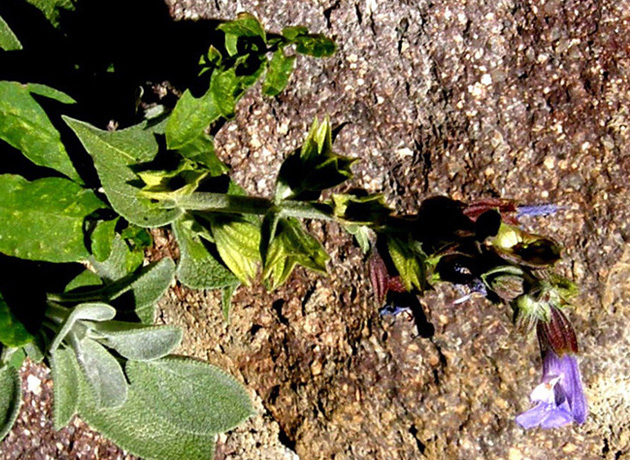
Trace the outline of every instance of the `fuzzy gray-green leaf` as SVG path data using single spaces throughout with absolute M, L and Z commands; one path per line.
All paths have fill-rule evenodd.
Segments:
M 66 151 L 59 134 L 44 111 L 30 93 L 36 93 L 67 102 L 73 99 L 63 99 L 62 93 L 42 85 L 25 85 L 18 82 L 0 81 L 0 133 L 0 138 L 22 152 L 24 156 L 37 165 L 54 169 L 65 175 L 74 181 L 81 182 L 81 179 L 75 169 Z
M 146 460 L 209 460 L 213 458 L 216 434 L 201 435 L 178 429 L 166 419 L 155 413 L 152 406 L 146 404 L 145 399 L 138 396 L 136 385 L 130 385 L 126 402 L 118 408 L 110 408 L 102 407 L 96 400 L 84 378 L 80 378 L 79 416 L 90 426 L 129 452 Z
M 88 338 L 84 338 L 74 344 L 77 358 L 84 375 L 90 386 L 97 401 L 104 407 L 109 407 L 113 408 L 121 406 L 127 398 L 128 386 L 125 376 L 117 359 L 104 347 L 97 342 Z
M 50 177 L 29 182 L 19 175 L 0 175 L 0 223 L 0 252 L 16 257 L 32 260 L 40 260 L 52 262 L 73 262 L 87 259 L 89 255 L 84 243 L 83 223 L 86 217 L 105 205 L 92 192 L 67 179 Z
M 78 305 L 71 310 L 49 348 L 51 354 L 58 349 L 62 342 L 74 327 L 76 322 L 81 320 L 96 321 L 105 321 L 113 319 L 116 314 L 116 310 L 108 304 L 97 302 L 92 302 L 88 303 L 83 303 Z M 49 308 L 53 314 L 58 307 L 50 304 Z
M 181 357 L 167 357 L 160 360 L 149 362 L 128 362 L 126 369 L 130 381 L 147 406 L 152 408 L 155 413 L 179 429 L 204 435 L 222 432 L 233 428 L 254 413 L 247 393 L 237 381 L 220 369 L 207 363 Z
M 7 435 L 16 420 L 21 402 L 21 393 L 20 378 L 17 370 L 11 366 L 0 367 L 0 441 Z
M 78 395 L 78 367 L 72 350 L 59 348 L 55 352 L 51 354 L 50 360 L 52 373 L 54 397 L 53 417 L 55 430 L 59 430 L 68 424 L 75 413 L 77 409 Z
M 134 323 L 115 321 L 94 324 L 93 334 L 102 338 L 101 342 L 108 347 L 114 349 L 122 356 L 130 360 L 147 361 L 158 359 L 169 354 L 181 343 L 182 335 L 182 330 L 174 326 L 150 326 Z
M 157 262 L 143 268 L 130 285 L 134 298 L 134 312 L 143 323 L 148 324 L 153 322 L 154 311 L 156 302 L 161 298 L 173 281 L 175 273 L 175 264 L 171 258 L 164 258 Z
M 181 214 L 180 209 L 166 209 L 146 198 L 139 196 L 141 186 L 139 176 L 129 167 L 152 160 L 158 152 L 158 145 L 152 130 L 146 129 L 144 124 L 136 125 L 123 130 L 110 132 L 98 129 L 84 122 L 67 117 L 63 117 L 66 122 L 76 134 L 92 158 L 106 195 L 115 211 L 131 222 L 142 227 L 155 227 L 165 225 L 171 222 Z

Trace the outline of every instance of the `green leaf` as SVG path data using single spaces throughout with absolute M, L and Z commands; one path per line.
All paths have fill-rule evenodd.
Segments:
M 128 388 L 126 379 L 118 360 L 113 356 L 101 345 L 88 337 L 73 343 L 79 364 L 87 381 L 91 387 L 96 400 L 101 406 L 113 408 L 121 406 L 127 398 Z
M 284 90 L 293 71 L 296 56 L 285 56 L 283 49 L 278 49 L 273 55 L 268 67 L 266 77 L 262 85 L 263 93 L 269 96 L 276 96 Z
M 164 294 L 173 281 L 175 273 L 175 264 L 171 258 L 164 258 L 159 261 L 148 266 L 142 268 L 130 285 L 132 291 L 134 296 L 134 312 L 143 323 L 152 323 L 156 303 Z
M 199 137 L 189 142 L 178 150 L 182 156 L 202 165 L 208 168 L 212 176 L 218 176 L 227 173 L 230 169 L 215 155 L 213 138 L 203 132 Z
M 6 51 L 10 51 L 21 50 L 22 46 L 19 40 L 1 16 L 0 18 L 0 48 Z
M 186 90 L 178 101 L 168 120 L 165 133 L 166 137 L 167 147 L 173 150 L 180 149 L 190 142 L 194 141 L 204 134 L 207 127 L 221 116 L 221 111 L 214 98 L 213 92 L 209 90 L 200 98 L 193 97 L 190 91 Z
M 0 367 L 0 442 L 9 433 L 16 419 L 18 414 L 22 396 L 20 379 L 18 371 L 12 366 Z
M 23 348 L 13 348 L 8 351 L 9 357 L 7 361 L 8 365 L 13 367 L 19 370 L 27 356 Z
M 210 84 L 210 91 L 216 105 L 223 116 L 231 119 L 234 115 L 235 106 L 237 99 L 242 93 L 240 86 L 240 79 L 236 76 L 236 72 L 235 68 L 231 68 L 225 71 L 221 71 L 217 70 L 213 72 Z
M 232 299 L 234 294 L 239 286 L 238 283 L 237 285 L 229 286 L 222 289 L 222 311 L 224 320 L 228 325 L 230 322 L 230 315 L 232 307 Z
M 358 194 L 333 194 L 332 199 L 334 206 L 334 214 L 337 219 L 350 223 L 368 225 L 377 225 L 382 223 L 386 218 L 392 214 L 393 210 L 387 206 L 382 195 L 368 195 L 362 196 Z
M 219 368 L 206 363 L 182 357 L 167 357 L 156 361 L 146 362 L 128 361 L 126 368 L 131 383 L 145 403 L 157 416 L 167 420 L 169 424 L 181 430 L 202 435 L 222 432 L 233 428 L 252 415 L 253 411 L 248 394 L 238 382 Z
M 349 224 L 344 226 L 345 230 L 353 236 L 364 254 L 367 254 L 370 250 L 372 244 L 370 241 L 370 230 L 367 226 L 354 224 Z
M 229 217 L 213 217 L 211 220 L 211 228 L 218 252 L 222 260 L 237 278 L 245 285 L 249 285 L 251 281 L 256 275 L 260 258 L 259 245 L 260 247 L 260 226 L 251 222 L 239 218 Z
M 397 238 L 389 236 L 387 240 L 387 245 L 390 257 L 404 284 L 406 289 L 410 291 L 415 287 L 421 291 L 425 289 L 424 257 L 412 249 L 411 245 Z
M 116 234 L 113 240 L 109 256 L 107 259 L 101 262 L 94 258 L 90 259 L 91 267 L 99 277 L 107 281 L 115 281 L 120 279 L 135 271 L 142 263 L 144 259 L 144 250 L 137 251 L 130 249 L 126 242 L 120 236 Z
M 283 162 L 277 179 L 276 190 L 276 200 L 280 201 L 285 199 L 312 200 L 318 199 L 322 191 L 340 184 L 352 177 L 351 166 L 356 160 L 338 155 L 332 151 L 332 133 L 329 120 L 327 118 L 320 124 L 316 118 L 300 150 L 293 153 Z
M 33 93 L 51 97 L 65 103 L 72 101 L 72 99 L 60 92 L 42 85 L 24 85 L 18 82 L 0 81 L 0 134 L 0 138 L 22 152 L 22 154 L 35 164 L 53 169 L 80 183 L 81 179 L 68 156 L 59 134 L 44 111 L 31 95 Z
M 285 282 L 297 264 L 322 274 L 326 274 L 326 263 L 330 258 L 319 242 L 312 236 L 305 232 L 299 220 L 292 218 L 283 218 L 278 220 L 275 235 L 270 244 L 264 261 L 263 278 L 268 281 L 273 280 L 270 285 L 270 289 L 274 289 Z
M 112 244 L 115 238 L 115 228 L 119 218 L 107 221 L 101 221 L 97 222 L 96 226 L 91 235 L 91 251 L 94 257 L 98 261 L 105 261 L 110 256 L 112 249 Z
M 69 333 L 71 332 L 77 322 L 82 320 L 95 321 L 107 321 L 113 319 L 116 314 L 116 310 L 111 306 L 101 302 L 90 302 L 80 304 L 70 310 L 65 308 L 53 305 L 49 305 L 46 315 L 57 318 L 65 314 L 67 315 L 60 330 L 55 337 L 49 349 L 51 353 L 55 352 Z
M 46 344 L 42 336 L 44 335 L 40 333 L 35 336 L 35 340 L 27 344 L 23 348 L 27 356 L 33 363 L 42 363 L 45 357 Z
M 266 35 L 264 29 L 256 17 L 255 17 L 249 13 L 244 12 L 238 14 L 236 20 L 230 21 L 220 24 L 217 28 L 223 31 L 226 35 L 230 34 L 239 37 L 259 37 L 266 43 Z
M 132 454 L 141 457 L 146 460 L 208 460 L 213 458 L 216 434 L 201 435 L 178 429 L 166 419 L 156 414 L 152 405 L 147 405 L 144 399 L 138 396 L 136 385 L 129 386 L 127 401 L 119 408 L 110 408 L 102 407 L 95 399 L 87 383 L 84 378 L 80 378 L 79 388 L 80 394 L 78 411 L 81 418 L 93 428 Z
M 33 335 L 29 333 L 23 324 L 17 319 L 0 293 L 0 344 L 9 347 L 20 347 L 30 342 L 34 339 Z
M 52 373 L 54 397 L 53 417 L 55 430 L 59 430 L 68 424 L 75 413 L 76 413 L 78 400 L 78 377 L 77 372 L 78 370 L 72 349 L 63 349 L 59 348 L 55 352 L 51 354 L 50 360 Z
M 89 270 L 84 270 L 66 285 L 64 289 L 64 293 L 70 292 L 80 288 L 82 288 L 98 286 L 98 287 L 102 286 L 103 281 L 97 274 Z
M 34 83 L 28 83 L 24 85 L 29 93 L 38 95 L 53 99 L 64 104 L 75 104 L 76 102 L 73 98 L 62 92 L 46 85 Z
M 0 223 L 0 252 L 16 257 L 32 260 L 40 260 L 52 262 L 73 262 L 87 259 L 89 255 L 84 243 L 83 223 L 86 217 L 104 205 L 92 191 L 84 189 L 74 182 L 61 178 L 44 178 L 29 182 L 20 176 L 14 175 L 0 175 Z
M 46 18 L 54 27 L 58 27 L 61 14 L 63 10 L 69 11 L 73 11 L 75 8 L 73 0 L 26 0 L 30 3 L 42 11 Z
M 173 231 L 177 240 L 181 252 L 181 256 L 177 269 L 177 275 L 180 282 L 193 289 L 216 289 L 239 284 L 238 279 L 209 252 L 200 235 L 201 229 L 194 228 L 199 226 L 191 215 L 185 215 L 172 224 Z
M 282 34 L 287 40 L 293 41 L 299 36 L 308 35 L 308 28 L 301 26 L 290 26 L 286 27 L 282 30 Z
M 175 263 L 169 258 L 165 258 L 157 262 L 144 267 L 137 271 L 110 283 L 92 290 L 66 293 L 58 295 L 48 295 L 53 300 L 66 303 L 95 301 L 112 302 L 131 290 L 133 296 L 131 308 L 124 304 L 116 303 L 119 315 L 126 316 L 131 311 L 144 323 L 152 323 L 155 303 L 160 299 L 173 280 L 175 269 Z
M 122 356 L 130 360 L 143 361 L 149 361 L 164 357 L 170 353 L 182 342 L 182 331 L 174 326 L 148 326 L 140 324 L 118 321 L 109 321 L 94 324 L 91 333 L 93 337 L 97 339 L 104 345 L 115 350 Z
M 103 285 L 103 281 L 97 274 L 90 270 L 86 269 L 70 281 L 65 287 L 63 292 L 66 293 L 74 291 L 78 289 L 85 288 L 101 287 Z
M 130 166 L 150 161 L 154 158 L 158 151 L 158 145 L 153 132 L 145 128 L 145 124 L 136 125 L 120 131 L 102 131 L 84 122 L 64 116 L 63 118 L 75 133 L 88 152 L 92 157 L 104 190 L 114 210 L 130 222 L 143 227 L 156 227 L 168 224 L 178 217 L 182 212 L 178 209 L 166 209 L 146 198 L 139 196 L 139 178 Z
M 298 36 L 293 40 L 296 44 L 296 51 L 299 53 L 309 55 L 315 57 L 328 57 L 333 55 L 337 49 L 334 41 L 321 34 L 310 34 L 308 35 L 302 35 Z

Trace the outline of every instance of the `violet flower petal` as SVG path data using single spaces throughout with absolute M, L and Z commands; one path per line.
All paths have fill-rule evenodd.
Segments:
M 544 428 L 557 428 L 572 422 L 580 424 L 584 423 L 588 414 L 587 404 L 582 385 L 579 369 L 575 355 L 569 354 L 559 357 L 551 350 L 547 350 L 543 359 L 543 371 L 542 384 L 538 385 L 532 393 L 532 400 L 539 403 L 534 407 L 516 417 L 516 422 L 526 429 L 540 426 Z

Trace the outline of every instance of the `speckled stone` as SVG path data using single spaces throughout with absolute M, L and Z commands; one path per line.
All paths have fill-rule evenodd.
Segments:
M 338 151 L 361 160 L 351 185 L 382 193 L 400 212 L 412 212 L 421 199 L 438 193 L 465 200 L 498 195 L 528 203 L 553 202 L 565 208 L 555 216 L 524 220 L 528 229 L 555 237 L 567 249 L 558 271 L 576 280 L 583 289 L 569 315 L 578 332 L 582 355 L 580 362 L 591 412 L 587 424 L 548 431 L 525 431 L 515 424 L 514 416 L 529 407 L 528 395 L 541 376 L 536 340 L 512 326 L 509 309 L 480 299 L 454 306 L 461 292 L 442 285 L 422 299 L 428 320 L 436 327 L 433 338 L 420 338 L 414 324 L 403 317 L 380 318 L 370 292 L 363 255 L 337 225 L 307 224 L 332 254 L 328 278 L 298 270 L 277 292 L 267 293 L 259 286 L 238 290 L 230 326 L 222 323 L 218 293 L 170 292 L 161 303 L 159 321 L 182 325 L 187 329 L 182 352 L 206 359 L 229 370 L 251 390 L 260 415 L 218 440 L 217 458 L 263 460 L 280 458 L 309 460 L 418 459 L 560 460 L 621 459 L 630 457 L 630 331 L 627 324 L 630 316 L 630 210 L 628 186 L 630 167 L 630 8 L 627 0 L 470 0 L 242 1 L 166 0 L 175 19 L 231 18 L 240 10 L 256 14 L 268 29 L 278 31 L 285 25 L 302 24 L 336 39 L 340 51 L 324 61 L 300 57 L 287 91 L 269 100 L 255 88 L 239 102 L 236 119 L 216 136 L 216 151 L 233 168 L 235 180 L 251 193 L 269 195 L 283 157 L 299 145 L 314 116 L 330 116 L 333 124 L 348 122 L 335 143 Z M 66 447 L 55 458 L 119 458 L 74 454 Z

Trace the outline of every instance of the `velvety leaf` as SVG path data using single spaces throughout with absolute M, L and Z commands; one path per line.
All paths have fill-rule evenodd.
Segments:
M 167 357 L 156 361 L 146 362 L 131 361 L 127 363 L 126 370 L 131 383 L 138 395 L 157 416 L 163 418 L 178 429 L 203 435 L 222 432 L 233 428 L 252 415 L 253 411 L 248 394 L 242 386 L 233 378 L 220 369 L 210 364 L 183 357 Z
M 20 378 L 17 369 L 11 366 L 0 367 L 0 442 L 9 433 L 18 415 L 22 395 Z
M 111 247 L 110 253 L 107 259 L 101 262 L 93 258 L 90 261 L 91 267 L 99 277 L 107 281 L 116 281 L 135 271 L 142 263 L 144 259 L 144 251 L 141 250 L 137 251 L 130 249 L 126 242 L 119 235 L 115 235 Z
M 200 136 L 183 146 L 179 148 L 178 152 L 184 157 L 187 158 L 208 168 L 212 176 L 217 176 L 228 172 L 229 168 L 222 162 L 218 158 L 215 153 L 214 148 L 213 138 L 203 132 Z
M 83 320 L 94 321 L 105 321 L 113 319 L 116 314 L 116 310 L 108 304 L 97 302 L 81 303 L 70 310 L 66 309 L 52 305 L 49 306 L 46 315 L 57 318 L 64 314 L 68 314 L 61 328 L 55 337 L 49 349 L 51 353 L 56 351 L 66 337 L 71 332 L 77 321 Z
M 90 300 L 95 301 L 111 302 L 117 299 L 127 292 L 131 291 L 133 295 L 131 308 L 116 303 L 119 313 L 123 316 L 131 311 L 144 323 L 152 323 L 155 303 L 159 300 L 170 285 L 173 279 L 175 270 L 175 263 L 169 258 L 165 258 L 157 262 L 146 266 L 137 271 L 96 289 L 86 291 L 70 292 L 55 296 L 48 296 L 59 302 L 73 302 Z
M 84 338 L 74 344 L 78 362 L 83 372 L 84 376 L 92 389 L 94 395 L 97 402 L 104 407 L 108 407 L 113 408 L 121 406 L 127 398 L 128 387 L 126 379 L 118 360 L 113 356 L 101 345 L 97 342 L 88 338 Z
M 75 170 L 62 142 L 59 134 L 40 105 L 36 102 L 30 93 L 35 93 L 59 100 L 65 103 L 73 100 L 60 92 L 42 85 L 25 85 L 18 82 L 0 81 L 0 134 L 0 138 L 22 152 L 24 156 L 37 165 L 51 168 L 80 183 L 81 179 Z
M 164 294 L 173 281 L 175 273 L 175 264 L 171 258 L 164 258 L 157 262 L 142 268 L 130 285 L 132 291 L 134 296 L 134 312 L 143 323 L 152 323 L 154 314 L 155 304 Z
M 155 227 L 165 225 L 171 222 L 181 214 L 180 209 L 166 209 L 146 198 L 139 196 L 139 178 L 130 166 L 150 161 L 154 158 L 158 151 L 158 144 L 152 131 L 145 128 L 144 124 L 137 125 L 120 131 L 102 131 L 84 122 L 72 119 L 68 117 L 63 117 L 66 122 L 73 130 L 92 158 L 104 190 L 114 210 L 130 222 L 143 227 Z
M 263 93 L 269 96 L 275 96 L 279 94 L 284 90 L 293 71 L 296 56 L 286 56 L 283 50 L 281 49 L 275 51 L 267 69 L 267 74 L 262 87 Z
M 22 46 L 19 40 L 1 16 L 0 18 L 0 48 L 6 51 L 10 51 L 21 50 Z
M 166 419 L 155 412 L 153 405 L 147 405 L 144 399 L 138 396 L 136 385 L 131 385 L 128 390 L 128 397 L 124 404 L 117 408 L 102 407 L 96 400 L 84 378 L 80 378 L 79 416 L 93 428 L 132 454 L 141 457 L 146 460 L 208 460 L 213 458 L 216 434 L 201 435 L 178 429 Z
M 245 285 L 249 285 L 251 281 L 256 275 L 260 258 L 259 248 L 260 244 L 260 226 L 242 219 L 229 217 L 211 218 L 211 228 L 218 252 L 222 260 L 237 278 Z
M 196 225 L 192 216 L 186 215 L 173 223 L 172 227 L 180 249 L 181 255 L 177 270 L 177 275 L 180 282 L 189 287 L 196 289 L 216 289 L 239 284 L 238 279 L 211 254 L 198 233 L 192 228 Z
M 333 55 L 337 49 L 334 41 L 321 34 L 311 34 L 298 36 L 294 40 L 296 44 L 296 52 L 316 57 L 328 57 Z
M 234 35 L 238 37 L 259 37 L 264 41 L 266 41 L 266 35 L 264 30 L 258 19 L 249 13 L 244 12 L 238 14 L 236 20 L 230 21 L 220 24 L 217 28 L 228 34 Z
M 296 265 L 298 264 L 322 274 L 326 274 L 326 263 L 329 257 L 320 243 L 315 238 L 304 231 L 300 222 L 292 217 L 278 220 L 275 236 L 270 244 L 264 261 L 263 278 L 267 280 L 272 280 L 270 289 L 274 289 L 286 281 Z
M 33 337 L 21 322 L 17 319 L 0 293 L 0 344 L 9 347 L 20 347 L 32 341 Z
M 95 273 L 89 270 L 84 270 L 66 285 L 63 292 L 70 292 L 77 289 L 82 288 L 98 286 L 102 286 L 102 279 Z
M 0 223 L 0 252 L 16 257 L 32 260 L 40 260 L 52 262 L 73 262 L 87 259 L 89 255 L 84 243 L 83 223 L 86 217 L 105 205 L 92 192 L 67 179 L 53 177 L 40 179 L 30 182 L 18 175 L 0 175 Z
M 54 399 L 53 414 L 54 426 L 56 430 L 59 430 L 68 424 L 75 413 L 76 413 L 78 400 L 78 377 L 77 373 L 78 369 L 75 363 L 74 352 L 70 349 L 64 349 L 60 348 L 51 354 L 50 360 L 53 382 Z
M 115 238 L 115 228 L 119 218 L 107 221 L 101 221 L 97 222 L 96 226 L 91 235 L 91 251 L 94 257 L 98 261 L 105 261 L 110 256 L 112 248 L 112 244 Z
M 73 0 L 26 0 L 30 3 L 42 11 L 46 18 L 53 26 L 58 27 L 62 10 L 71 11 L 75 9 Z
M 197 140 L 204 132 L 207 127 L 221 116 L 221 110 L 215 101 L 213 92 L 209 90 L 202 97 L 198 98 L 193 97 L 189 90 L 186 90 L 178 101 L 168 120 L 165 133 L 168 148 L 173 150 L 180 149 L 190 142 Z
M 91 334 L 106 346 L 115 350 L 122 356 L 130 360 L 147 361 L 158 359 L 169 354 L 181 343 L 182 331 L 176 326 L 150 326 L 134 323 L 118 321 L 108 321 L 94 324 Z

